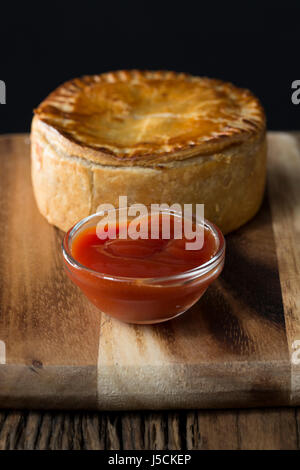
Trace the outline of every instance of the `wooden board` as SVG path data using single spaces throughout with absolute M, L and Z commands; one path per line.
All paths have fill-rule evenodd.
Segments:
M 211 286 L 205 295 L 188 313 L 170 322 L 154 326 L 130 326 L 111 319 L 97 311 L 68 280 L 63 271 L 60 247 L 63 234 L 45 221 L 38 212 L 32 193 L 30 178 L 29 139 L 26 135 L 0 137 L 0 407 L 126 409 L 196 408 L 300 404 L 300 366 L 296 348 L 300 345 L 300 142 L 298 134 L 269 133 L 268 185 L 262 210 L 250 223 L 227 237 L 227 252 L 225 269 L 220 279 Z

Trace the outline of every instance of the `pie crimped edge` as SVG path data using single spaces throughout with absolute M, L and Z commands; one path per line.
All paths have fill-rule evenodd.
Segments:
M 138 165 L 144 166 L 185 159 L 198 155 L 204 155 L 221 150 L 263 133 L 265 129 L 265 115 L 259 100 L 249 91 L 219 80 L 166 71 L 144 71 L 132 70 L 112 72 L 99 75 L 86 76 L 68 81 L 60 86 L 45 99 L 35 111 L 35 116 L 44 126 L 43 132 L 51 135 L 51 139 L 57 140 L 57 144 L 67 153 L 99 163 L 119 166 Z M 93 94 L 97 97 L 105 87 L 109 88 L 103 92 L 99 121 L 109 126 L 101 135 L 114 123 L 121 119 L 125 122 L 125 131 L 133 127 L 126 124 L 136 108 L 144 102 L 151 101 L 159 85 L 168 91 L 170 87 L 175 91 L 172 96 L 173 100 L 169 106 L 174 107 L 185 94 L 190 102 L 182 104 L 187 109 L 193 105 L 193 94 L 195 94 L 196 109 L 191 118 L 178 118 L 179 136 L 172 137 L 161 135 L 158 142 L 142 142 L 119 148 L 118 143 L 118 128 L 115 137 L 115 142 L 104 143 L 96 132 L 93 137 L 87 132 L 80 134 L 79 128 L 86 119 L 91 118 L 95 108 L 90 115 L 83 110 L 82 99 Z M 133 87 L 140 87 L 142 98 L 138 98 L 131 107 L 130 96 L 122 96 L 122 91 L 115 96 L 115 87 L 126 86 L 124 94 Z M 195 131 L 192 138 L 179 132 L 183 121 L 187 127 L 194 127 Z M 156 120 L 146 113 L 142 118 L 132 119 L 132 125 L 139 124 L 144 128 L 144 121 Z M 203 134 L 203 123 L 207 121 L 213 125 L 211 131 Z M 166 107 L 162 97 L 158 95 L 159 110 L 164 111 Z M 223 126 L 218 130 L 218 121 L 225 121 Z M 212 96 L 205 97 L 208 91 L 212 91 Z M 209 110 L 213 103 L 217 109 Z M 225 118 L 221 115 L 226 109 Z M 158 134 L 163 132 L 158 127 Z M 172 115 L 172 108 L 170 113 L 160 113 Z M 167 121 L 163 115 L 162 122 Z M 121 127 L 120 133 L 125 133 Z

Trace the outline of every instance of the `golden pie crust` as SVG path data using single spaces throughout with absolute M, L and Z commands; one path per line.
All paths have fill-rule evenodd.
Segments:
M 79 78 L 65 83 L 47 97 L 36 110 L 32 125 L 32 175 L 34 191 L 40 211 L 53 224 L 65 230 L 83 217 L 95 212 L 99 204 L 110 203 L 117 207 L 119 195 L 127 195 L 129 204 L 136 202 L 145 204 L 158 203 L 205 203 L 205 217 L 216 223 L 226 233 L 240 226 L 252 217 L 258 209 L 262 199 L 265 181 L 266 155 L 266 128 L 264 111 L 256 97 L 248 91 L 218 80 L 162 71 L 133 71 L 116 72 Z

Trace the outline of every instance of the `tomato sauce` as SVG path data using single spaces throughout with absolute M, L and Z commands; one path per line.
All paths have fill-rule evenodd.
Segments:
M 119 238 L 120 228 L 118 224 L 113 238 L 107 230 L 107 239 L 100 239 L 98 235 L 96 225 L 83 228 L 74 238 L 71 244 L 71 255 L 79 264 L 93 272 L 66 264 L 67 272 L 71 278 L 83 291 L 92 302 L 104 312 L 126 322 L 139 323 L 153 323 L 163 321 L 178 315 L 186 310 L 200 298 L 212 280 L 217 277 L 223 266 L 223 260 L 213 272 L 200 276 L 189 276 L 187 272 L 205 264 L 215 256 L 220 243 L 216 234 L 210 228 L 204 227 L 204 241 L 201 249 L 193 250 L 186 250 L 186 244 L 193 241 L 186 238 L 178 239 L 174 238 L 174 219 L 171 215 L 171 222 L 170 239 L 163 239 L 161 225 L 157 239 L 151 238 L 150 225 L 147 239 Z M 188 276 L 181 280 L 181 275 Z
M 151 239 L 149 234 L 149 239 L 140 239 L 134 240 L 130 238 L 124 240 L 118 237 L 114 239 L 100 240 L 96 232 L 96 227 L 92 226 L 82 231 L 74 240 L 71 251 L 74 258 L 81 264 L 95 271 L 112 276 L 118 276 L 136 278 L 146 278 L 170 276 L 190 270 L 210 260 L 214 255 L 216 251 L 216 241 L 212 232 L 208 229 L 204 229 L 204 243 L 202 249 L 198 250 L 189 250 L 185 249 L 185 244 L 194 240 L 189 240 L 184 237 L 181 239 L 163 239 L 160 232 L 159 239 Z

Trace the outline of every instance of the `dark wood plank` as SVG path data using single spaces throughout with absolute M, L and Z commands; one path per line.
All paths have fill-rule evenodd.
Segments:
M 123 449 L 128 450 L 175 450 L 268 449 L 299 449 L 300 412 L 296 409 L 290 408 L 279 409 L 171 412 L 147 412 L 97 413 L 35 412 L 13 411 L 0 413 L 0 450 L 9 449 L 69 450 L 74 449 L 100 450 L 104 449 L 115 450 Z
M 186 431 L 187 443 L 187 448 L 190 450 L 210 450 L 215 449 L 222 450 L 239 449 L 240 445 L 239 442 L 238 413 L 235 411 L 221 411 L 217 412 L 203 411 L 197 411 L 187 413 L 187 427 Z
M 142 414 L 133 412 L 124 413 L 122 417 L 122 430 L 123 450 L 130 450 L 134 447 L 137 450 L 141 450 L 145 449 L 144 422 Z
M 263 410 L 251 410 L 239 412 L 238 417 L 240 441 L 240 448 L 244 450 L 258 449 L 259 450 L 294 450 L 298 448 L 297 426 L 295 414 L 295 409 L 283 409 Z

